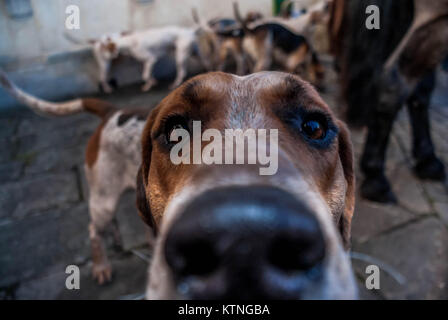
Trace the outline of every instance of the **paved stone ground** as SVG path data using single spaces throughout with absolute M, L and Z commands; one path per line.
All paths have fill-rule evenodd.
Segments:
M 94 116 L 83 114 L 58 119 L 42 118 L 23 108 L 0 113 L 0 262 L 0 299 L 137 299 L 144 291 L 147 272 L 147 260 L 152 255 L 145 243 L 145 230 L 135 211 L 133 191 L 126 193 L 121 200 L 118 212 L 118 223 L 124 239 L 124 251 L 117 251 L 109 244 L 109 253 L 115 273 L 113 282 L 102 287 L 94 283 L 90 275 L 91 266 L 87 228 L 88 218 L 86 185 L 83 172 L 83 156 L 87 139 L 99 122 Z M 355 217 L 353 221 L 353 252 L 358 255 L 363 254 L 363 261 L 353 259 L 362 297 L 368 299 L 448 299 L 448 184 L 419 181 L 413 176 L 409 125 L 406 112 L 402 112 L 395 125 L 388 154 L 387 171 L 399 200 L 399 205 L 380 205 L 357 198 Z M 438 154 L 448 167 L 448 77 L 444 75 L 434 96 L 431 112 L 433 136 Z M 104 97 L 121 106 L 152 106 L 168 92 L 163 86 L 147 94 L 141 94 L 137 86 L 120 89 L 119 93 Z M 373 292 L 364 289 L 366 260 L 381 266 L 381 289 Z M 81 289 L 76 291 L 65 290 L 65 266 L 75 264 L 81 268 Z M 357 160 L 360 154 L 365 131 L 352 131 Z M 330 85 L 324 97 L 330 105 L 335 106 L 335 89 Z
M 127 298 L 142 294 L 145 288 L 147 264 L 141 257 L 150 257 L 150 252 L 145 244 L 146 236 L 144 225 L 136 214 L 134 191 L 124 193 L 119 205 L 117 217 L 124 244 L 124 251 L 115 251 L 110 240 L 108 251 L 114 271 L 114 279 L 120 279 L 105 286 L 99 286 L 91 278 L 90 248 L 87 229 L 89 219 L 86 199 L 88 195 L 83 166 L 84 150 L 88 139 L 99 123 L 99 119 L 86 113 L 57 119 L 41 117 L 24 108 L 0 112 L 0 211 L 0 299 L 112 299 Z M 149 94 L 141 94 L 138 86 L 119 89 L 119 93 L 104 97 L 122 107 L 153 107 L 168 93 L 166 88 L 156 89 Z M 73 291 L 65 290 L 65 267 L 71 264 L 79 265 L 81 272 L 81 289 Z

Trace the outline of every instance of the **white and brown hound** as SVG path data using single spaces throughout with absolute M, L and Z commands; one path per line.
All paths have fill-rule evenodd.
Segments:
M 5 73 L 0 70 L 0 85 L 14 97 L 40 115 L 63 116 L 81 112 L 88 112 L 100 117 L 102 121 L 90 138 L 86 147 L 85 162 L 85 172 L 89 188 L 89 208 L 90 216 L 89 233 L 91 244 L 93 267 L 93 277 L 101 284 L 112 279 L 112 271 L 104 246 L 103 235 L 109 226 L 115 227 L 115 236 L 116 240 L 120 238 L 118 230 L 113 222 L 118 201 L 123 192 L 128 189 L 135 189 L 135 179 L 140 162 L 140 136 L 149 110 L 118 110 L 109 103 L 96 99 L 77 99 L 61 103 L 53 103 L 39 99 L 24 92 L 13 84 L 7 77 Z
M 153 68 L 155 64 L 160 58 L 169 54 L 174 51 L 174 55 L 176 64 L 176 77 L 172 85 L 173 89 L 181 84 L 186 75 L 187 69 L 187 62 L 196 48 L 201 62 L 206 69 L 210 71 L 210 63 L 212 51 L 207 49 L 204 45 L 208 45 L 214 38 L 214 34 L 212 30 L 205 25 L 198 25 L 192 28 L 173 26 L 156 28 L 140 31 L 117 33 L 105 35 L 96 40 L 87 41 L 92 44 L 94 56 L 99 68 L 99 79 L 102 89 L 107 93 L 112 92 L 112 88 L 108 83 L 108 74 L 111 63 L 113 59 L 117 58 L 119 54 L 126 54 L 143 63 L 142 79 L 144 83 L 142 87 L 142 91 L 148 91 L 158 82 L 152 75 Z M 80 41 L 65 33 L 66 37 L 73 42 L 80 43 Z

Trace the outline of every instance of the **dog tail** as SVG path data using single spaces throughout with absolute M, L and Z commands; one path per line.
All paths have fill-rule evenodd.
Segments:
M 240 12 L 239 7 L 237 2 L 233 2 L 233 9 L 235 17 L 235 18 L 241 25 L 244 30 L 246 30 L 248 29 L 247 22 L 242 16 Z
M 201 18 L 196 7 L 193 7 L 192 10 L 192 14 L 193 20 L 198 28 L 211 32 L 213 31 L 210 26 L 208 22 L 207 24 L 207 21 Z
M 197 25 L 201 25 L 201 20 L 200 18 L 196 7 L 193 7 L 192 10 L 192 14 L 193 20 Z
M 61 116 L 73 114 L 85 111 L 96 115 L 103 118 L 115 109 L 114 106 L 102 100 L 90 98 L 69 100 L 69 101 L 59 103 L 55 103 L 44 100 L 31 95 L 25 92 L 19 88 L 9 79 L 4 71 L 0 69 L 0 85 L 11 95 L 16 99 L 31 109 L 38 114 L 48 116 Z
M 93 39 L 89 39 L 86 41 L 80 39 L 75 37 L 71 34 L 67 32 L 64 32 L 64 37 L 71 42 L 77 45 L 90 45 L 94 44 L 97 40 Z

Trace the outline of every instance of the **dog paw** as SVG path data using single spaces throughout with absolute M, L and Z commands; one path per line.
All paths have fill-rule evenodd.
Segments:
M 446 180 L 446 174 L 445 170 L 444 165 L 434 154 L 426 159 L 417 162 L 414 168 L 414 172 L 418 178 L 427 180 L 442 181 Z
M 109 86 L 102 86 L 104 92 L 108 94 L 112 93 L 113 91 L 113 89 Z
M 108 82 L 108 85 L 114 90 L 118 88 L 118 82 L 115 78 L 111 78 Z
M 94 280 L 96 280 L 99 285 L 105 284 L 106 282 L 110 282 L 112 278 L 112 270 L 111 265 L 107 262 L 99 264 L 94 264 L 92 269 L 92 273 Z
M 177 88 L 182 82 L 179 82 L 177 81 L 173 83 L 169 86 L 169 90 L 173 90 Z
M 153 80 L 149 80 L 151 81 L 147 81 L 141 88 L 142 93 L 143 92 L 146 92 L 150 90 L 151 88 L 157 84 L 157 81 Z
M 361 185 L 361 195 L 362 197 L 371 201 L 383 203 L 391 203 L 393 204 L 397 202 L 397 200 L 394 194 L 386 177 L 382 175 L 376 177 L 371 177 L 365 178 Z

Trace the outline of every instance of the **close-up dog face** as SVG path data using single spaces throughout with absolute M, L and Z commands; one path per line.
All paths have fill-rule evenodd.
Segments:
M 318 299 L 355 298 L 356 290 L 349 260 L 344 249 L 348 247 L 354 202 L 354 180 L 351 142 L 345 125 L 334 117 L 331 111 L 311 86 L 296 76 L 275 72 L 264 72 L 242 77 L 221 73 L 210 73 L 193 78 L 169 94 L 149 116 L 142 137 L 142 164 L 137 181 L 137 202 L 141 216 L 155 231 L 157 238 L 147 293 L 149 298 L 193 298 L 206 299 L 229 298 Z M 278 129 L 278 146 L 268 143 L 267 150 L 278 147 L 278 170 L 272 175 L 259 175 L 260 161 L 255 164 L 214 165 L 200 164 L 173 164 L 170 158 L 170 151 L 173 146 L 170 137 L 174 129 L 181 128 L 191 133 L 193 121 L 201 121 L 201 130 L 215 129 L 224 134 L 225 129 Z M 245 150 L 248 158 L 251 150 Z
M 298 314 L 289 301 L 278 308 L 273 300 L 371 300 L 446 299 L 448 295 L 448 129 L 448 0 L 309 0 L 73 1 L 0 0 L 0 229 L 0 300 L 48 299 L 63 300 L 199 300 L 195 302 L 150 302 L 151 306 L 170 306 L 161 310 L 167 318 L 262 315 L 284 318 Z M 253 300 L 248 303 L 207 303 L 200 300 Z

